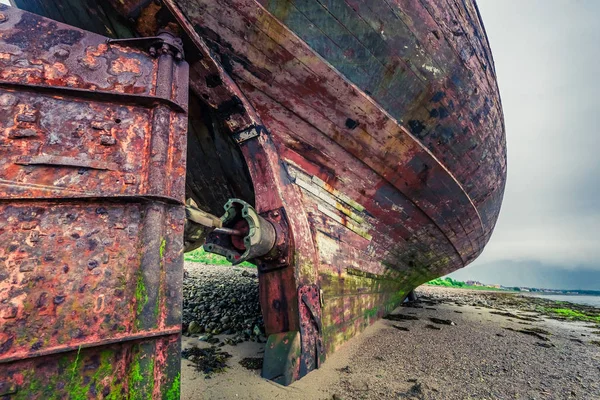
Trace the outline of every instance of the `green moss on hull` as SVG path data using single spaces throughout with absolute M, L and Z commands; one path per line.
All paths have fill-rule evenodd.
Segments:
M 138 275 L 135 295 L 137 307 L 137 313 L 140 315 L 148 301 L 148 297 L 147 290 L 145 286 L 143 277 L 143 273 L 140 271 Z
M 179 400 L 180 398 L 180 374 L 179 372 L 173 381 L 173 382 L 171 386 L 168 390 L 163 398 L 167 400 Z
M 166 246 L 166 239 L 163 238 L 161 242 L 159 250 L 159 253 L 161 260 L 164 256 L 164 254 Z

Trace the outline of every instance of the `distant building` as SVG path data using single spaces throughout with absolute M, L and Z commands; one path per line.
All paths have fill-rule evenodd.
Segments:
M 466 284 L 470 286 L 484 286 L 484 284 L 482 284 L 482 283 L 478 281 L 469 280 L 465 282 L 467 283 Z

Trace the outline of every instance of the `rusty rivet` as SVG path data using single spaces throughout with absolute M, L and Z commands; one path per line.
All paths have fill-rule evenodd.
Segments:
M 35 266 L 36 266 L 34 261 L 30 260 L 25 260 L 20 264 L 19 271 L 20 272 L 30 272 L 34 270 Z
M 90 271 L 94 269 L 99 265 L 98 261 L 94 260 L 90 260 L 87 265 L 88 266 L 88 270 L 90 270 Z
M 83 336 L 83 332 L 80 328 L 76 328 L 72 330 L 71 330 L 70 334 L 71 338 L 78 338 Z
M 4 15 L 6 14 L 0 13 L 0 23 L 6 22 L 8 20 L 8 16 Z
M 92 121 L 91 123 L 91 127 L 96 130 L 102 130 L 109 131 L 111 127 L 111 123 L 104 121 Z
M 42 341 L 38 341 L 31 346 L 31 350 L 34 351 L 38 350 L 43 346 L 43 342 Z
M 136 182 L 136 177 L 132 174 L 126 174 L 124 177 L 124 183 L 127 184 L 135 184 Z
M 97 209 L 96 207 L 95 213 L 98 215 L 104 215 L 108 214 L 108 212 L 106 208 L 102 207 L 98 207 Z
M 55 57 L 60 58 L 65 58 L 69 56 L 70 52 L 69 50 L 62 48 L 58 48 L 54 53 Z
M 83 134 L 85 129 L 83 125 L 78 125 L 71 133 L 73 137 L 81 137 Z
M 18 114 L 16 118 L 18 122 L 35 122 L 37 118 L 36 117 L 35 113 L 21 113 L 23 114 Z
M 110 135 L 101 135 L 100 138 L 100 144 L 106 146 L 111 146 L 116 144 L 116 139 Z
M 38 132 L 32 129 L 18 129 L 10 132 L 9 131 L 8 137 L 12 139 L 25 138 L 36 137 Z
M 36 308 L 42 308 L 46 306 L 47 304 L 47 300 L 48 294 L 45 292 L 41 293 L 41 294 L 36 302 Z
M 10 304 L 4 308 L 2 312 L 2 318 L 7 319 L 12 319 L 16 317 L 17 315 L 17 307 L 11 304 Z
M 29 240 L 33 243 L 39 242 L 40 238 L 39 236 L 39 232 L 37 231 L 32 231 L 30 235 Z
M 286 262 L 285 258 L 281 258 L 278 260 L 280 264 L 284 264 Z

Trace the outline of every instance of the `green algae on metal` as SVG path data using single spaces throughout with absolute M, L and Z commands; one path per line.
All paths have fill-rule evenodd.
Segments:
M 163 238 L 160 245 L 159 252 L 159 254 L 161 259 L 161 261 L 164 256 L 164 254 L 166 246 L 166 239 Z
M 178 373 L 173 381 L 170 388 L 167 391 L 164 397 L 167 400 L 179 400 L 180 398 L 180 373 Z
M 135 295 L 136 299 L 137 306 L 137 310 L 138 314 L 140 314 L 148 301 L 148 296 L 146 288 L 144 283 L 143 274 L 141 270 L 138 275 Z

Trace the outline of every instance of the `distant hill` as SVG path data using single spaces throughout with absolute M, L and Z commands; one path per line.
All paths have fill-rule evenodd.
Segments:
M 523 292 L 531 292 L 553 294 L 587 295 L 592 296 L 600 296 L 600 291 L 596 290 L 556 289 L 525 287 L 510 287 L 497 284 L 486 284 L 478 281 L 468 280 L 465 282 L 446 277 L 447 278 L 438 278 L 428 282 L 425 284 L 429 285 L 458 288 L 482 290 L 499 290 Z

